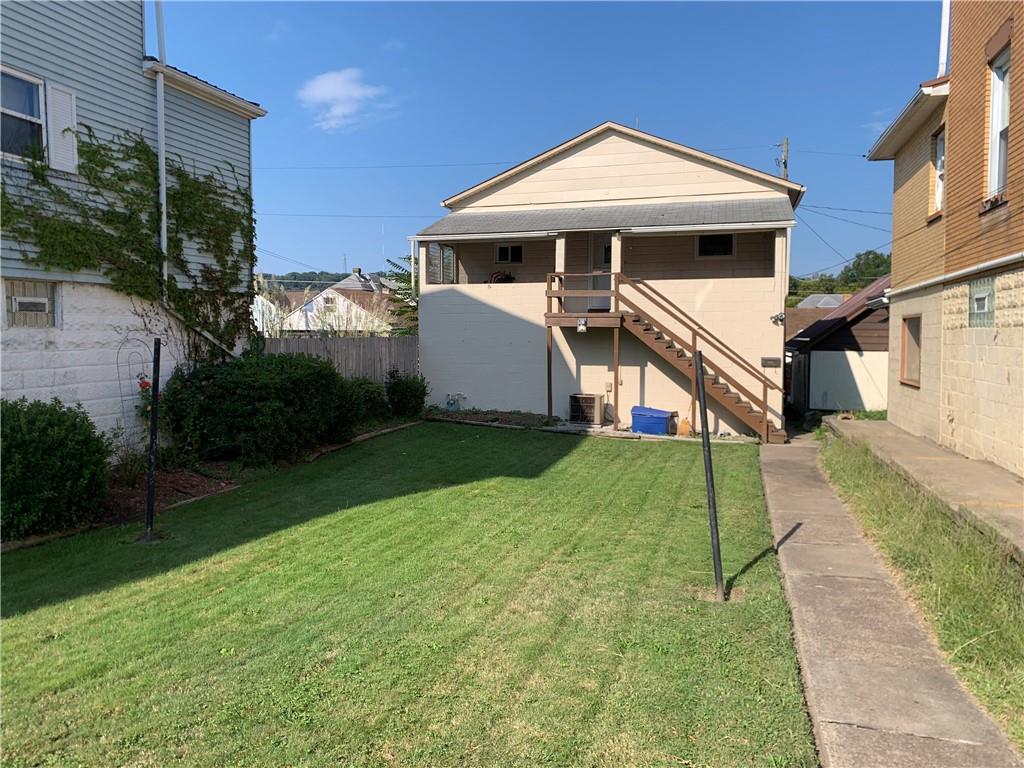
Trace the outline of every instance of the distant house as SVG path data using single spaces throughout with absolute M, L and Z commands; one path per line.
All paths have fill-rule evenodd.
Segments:
M 287 291 L 287 297 L 294 303 L 281 320 L 281 331 L 286 334 L 371 335 L 386 335 L 391 331 L 393 322 L 391 309 L 393 300 L 390 289 L 376 273 L 364 273 L 357 267 L 351 275 L 315 294 L 301 291 Z
M 787 341 L 787 350 L 792 352 L 791 402 L 799 410 L 885 410 L 887 405 L 889 330 L 889 313 L 885 293 L 890 284 L 890 276 L 885 276 L 876 280 L 821 319 L 816 321 Z
M 798 308 L 805 309 L 833 309 L 838 307 L 849 298 L 849 295 L 833 293 L 829 294 L 817 293 L 809 295 L 795 306 Z

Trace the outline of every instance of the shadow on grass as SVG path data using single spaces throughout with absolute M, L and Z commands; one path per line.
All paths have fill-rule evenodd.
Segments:
M 311 463 L 280 470 L 267 470 L 263 475 L 233 491 L 174 509 L 156 518 L 159 541 L 147 544 L 136 542 L 143 527 L 138 524 L 107 528 L 4 555 L 0 613 L 6 617 L 159 574 L 322 516 L 364 505 L 498 477 L 535 478 L 576 449 L 583 437 L 535 432 L 510 432 L 460 425 L 429 423 L 386 435 L 342 450 Z
M 762 560 L 770 555 L 776 555 L 778 551 L 797 531 L 803 524 L 798 522 L 792 526 L 790 530 L 783 535 L 776 544 L 765 548 L 741 567 L 738 571 L 728 578 L 725 585 L 725 599 L 729 600 L 735 583 L 745 574 Z

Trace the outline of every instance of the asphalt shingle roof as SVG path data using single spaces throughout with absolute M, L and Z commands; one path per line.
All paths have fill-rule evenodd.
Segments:
M 422 236 L 612 229 L 644 227 L 687 226 L 792 221 L 795 215 L 788 197 L 728 200 L 632 205 L 621 205 L 495 212 L 459 211 L 449 214 L 418 233 Z

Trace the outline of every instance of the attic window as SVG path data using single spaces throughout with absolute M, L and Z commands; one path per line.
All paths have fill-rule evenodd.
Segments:
M 735 234 L 708 234 L 698 236 L 696 258 L 701 259 L 732 258 L 735 254 Z
M 497 246 L 496 263 L 517 263 L 521 264 L 523 261 L 523 247 L 521 243 L 513 244 L 500 244 Z

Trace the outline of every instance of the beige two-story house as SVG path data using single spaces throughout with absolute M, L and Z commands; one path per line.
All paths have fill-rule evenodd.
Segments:
M 1018 2 L 952 2 L 949 12 L 948 72 L 943 54 L 938 77 L 921 84 L 910 102 L 869 152 L 869 160 L 894 160 L 892 279 L 890 297 L 890 356 L 888 418 L 894 424 L 973 458 L 986 459 L 1024 476 L 1024 217 L 1024 145 L 1019 132 L 1024 123 L 1024 77 L 1011 75 L 1024 50 L 1024 4 Z
M 783 441 L 782 400 L 783 323 L 794 212 L 805 190 L 799 184 L 609 121 L 443 201 L 450 213 L 413 237 L 420 296 L 421 369 L 431 382 L 433 403 L 446 407 L 521 410 L 569 418 L 571 395 L 593 395 L 607 424 L 628 428 L 633 405 L 676 411 L 681 419 L 698 422 L 692 388 L 695 349 L 704 355 L 712 428 L 717 432 L 754 434 L 768 441 Z

